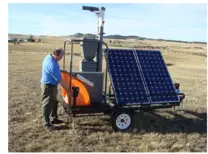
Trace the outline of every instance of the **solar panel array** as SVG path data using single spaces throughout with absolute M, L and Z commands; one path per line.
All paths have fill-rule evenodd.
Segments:
M 170 76 L 160 51 L 136 50 L 137 51 L 129 50 L 113 49 L 109 49 L 107 56 L 108 68 L 110 76 L 112 81 L 113 87 L 115 94 L 117 104 L 142 104 L 175 102 L 179 102 L 178 98 L 175 94 L 175 90 Z

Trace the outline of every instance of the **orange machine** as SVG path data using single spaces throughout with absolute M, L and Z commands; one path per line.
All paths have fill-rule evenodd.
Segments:
M 76 99 L 76 106 L 89 106 L 90 104 L 90 98 L 88 92 L 85 87 L 77 78 L 73 77 L 72 78 L 72 87 L 74 86 L 79 87 L 79 93 Z M 68 95 L 67 92 L 63 87 L 62 89 L 62 96 L 66 104 L 69 104 L 70 101 L 71 106 L 72 104 L 73 106 L 73 97 L 71 97 L 71 101 L 68 100 L 70 99 L 69 93 Z M 67 85 L 69 85 L 70 77 L 69 73 L 65 71 L 63 71 L 61 72 L 62 78 Z

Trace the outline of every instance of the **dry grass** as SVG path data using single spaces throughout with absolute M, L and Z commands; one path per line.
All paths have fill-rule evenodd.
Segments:
M 174 52 L 174 47 L 169 44 L 165 44 L 162 46 L 169 46 L 172 50 L 162 51 L 166 63 L 172 64 L 168 68 L 173 80 L 181 84 L 181 90 L 186 94 L 186 98 L 183 104 L 185 109 L 177 110 L 175 114 L 171 109 L 158 110 L 144 114 L 142 122 L 139 113 L 135 114 L 135 131 L 131 133 L 115 133 L 112 129 L 107 117 L 103 116 L 99 117 L 82 117 L 75 119 L 76 127 L 75 131 L 70 130 L 71 125 L 60 125 L 60 129 L 53 132 L 46 132 L 42 126 L 40 95 L 41 64 L 44 56 L 57 46 L 63 46 L 62 39 L 50 38 L 48 43 L 28 43 L 17 45 L 9 44 L 9 102 L 8 106 L 9 110 L 9 144 L 9 152 L 99 152 L 149 152 L 153 151 L 172 152 L 177 152 L 181 151 L 188 152 L 207 152 L 207 102 L 206 98 L 207 94 L 206 87 L 207 83 L 206 72 L 207 68 L 206 63 L 206 57 L 192 54 L 197 52 L 193 45 L 186 44 L 191 47 L 190 51 L 194 51 L 194 53 L 181 50 L 181 52 Z M 62 114 L 62 106 L 59 104 L 59 113 L 60 118 L 66 120 L 68 115 Z M 75 56 L 74 68 L 78 67 L 81 57 Z M 75 45 L 75 52 L 80 53 L 79 47 Z M 182 45 L 175 42 L 174 46 L 180 47 Z M 153 42 L 159 45 L 161 42 Z M 203 45 L 205 54 L 206 50 Z M 68 65 L 69 60 L 66 60 Z M 200 47 L 202 45 L 196 45 Z

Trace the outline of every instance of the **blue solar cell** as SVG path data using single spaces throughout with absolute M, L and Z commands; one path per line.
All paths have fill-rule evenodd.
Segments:
M 153 103 L 165 103 L 170 102 L 168 103 L 175 102 L 179 102 L 178 98 L 175 94 L 175 90 L 170 76 L 165 63 L 163 59 L 162 55 L 160 51 L 154 51 L 140 50 L 136 50 L 136 53 L 138 60 L 139 65 L 145 82 L 145 86 L 146 86 L 151 99 L 152 104 Z
M 150 103 L 144 86 L 137 62 L 136 61 L 134 54 L 132 50 L 123 50 L 109 49 L 107 58 L 108 62 L 108 68 L 109 72 L 112 82 L 115 93 L 116 98 L 116 102 L 119 104 L 145 104 Z

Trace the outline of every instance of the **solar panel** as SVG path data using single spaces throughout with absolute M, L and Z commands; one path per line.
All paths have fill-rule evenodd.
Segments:
M 112 84 L 114 90 L 117 103 L 122 105 L 126 104 L 128 105 L 133 104 L 168 103 L 175 102 L 179 102 L 179 98 L 175 94 L 175 90 L 171 78 L 169 74 L 161 53 L 160 51 L 136 50 L 113 49 L 109 49 L 107 56 L 107 65 Z
M 113 88 L 115 93 L 116 101 L 119 104 L 145 104 L 150 103 L 144 86 L 144 83 L 141 76 L 134 54 L 132 50 L 123 50 L 109 49 L 107 58 L 109 74 L 111 78 Z
M 146 86 L 151 99 L 152 104 L 153 103 L 164 103 L 179 102 L 178 96 L 175 95 L 175 90 L 172 81 L 165 63 L 161 53 L 160 51 L 137 50 L 136 50 L 136 54 L 138 59 L 139 66 L 140 64 L 142 74 L 145 82 L 145 86 Z

